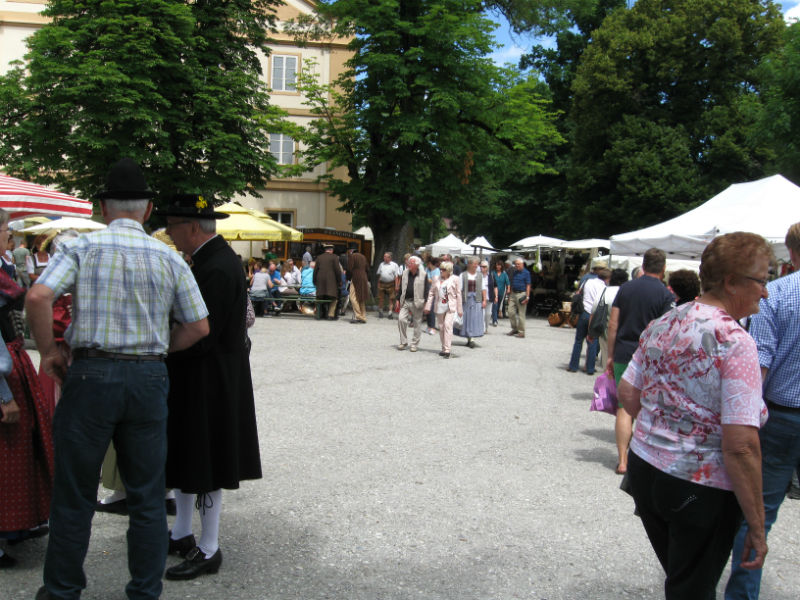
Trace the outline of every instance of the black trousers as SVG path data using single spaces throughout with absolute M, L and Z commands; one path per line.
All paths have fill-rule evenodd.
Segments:
M 657 469 L 629 451 L 628 472 L 634 500 L 650 542 L 666 574 L 665 587 L 665 600 L 714 600 L 716 587 L 729 558 L 735 536 L 743 515 L 733 492 L 694 483 L 669 475 Z

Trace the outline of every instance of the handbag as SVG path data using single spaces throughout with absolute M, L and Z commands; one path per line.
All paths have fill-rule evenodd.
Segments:
M 458 330 L 460 331 L 463 326 L 463 315 L 458 315 L 457 312 L 454 317 L 453 326 L 453 328 Z
M 618 405 L 617 400 L 615 379 L 609 376 L 608 372 L 603 372 L 595 381 L 593 398 L 590 407 L 590 411 L 598 411 L 616 415 Z
M 583 296 L 583 284 L 576 293 L 572 296 L 571 301 L 571 313 L 579 315 L 583 313 L 584 309 Z
M 604 301 L 605 289 L 592 315 L 588 330 L 588 336 L 594 339 L 598 339 L 602 337 L 606 330 L 609 314 L 609 305 Z

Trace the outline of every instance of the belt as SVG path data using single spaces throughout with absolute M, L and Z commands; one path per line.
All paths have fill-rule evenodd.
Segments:
M 110 352 L 88 348 L 77 348 L 72 351 L 72 355 L 74 359 L 100 358 L 104 359 L 124 361 L 164 361 L 164 356 L 154 354 L 140 355 Z
M 518 294 L 521 293 L 526 293 L 526 290 L 512 290 L 512 293 Z
M 800 413 L 800 407 L 791 407 L 783 405 L 777 404 L 769 400 L 765 400 L 765 403 L 770 410 L 774 410 L 779 412 L 783 412 Z

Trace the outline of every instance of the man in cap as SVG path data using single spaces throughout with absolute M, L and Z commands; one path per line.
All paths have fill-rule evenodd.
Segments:
M 169 551 L 183 556 L 186 560 L 166 570 L 166 579 L 189 580 L 206 573 L 216 573 L 223 561 L 218 538 L 223 489 L 237 489 L 241 480 L 261 478 L 261 468 L 250 366 L 246 344 L 246 320 L 247 285 L 238 257 L 222 237 L 216 234 L 216 221 L 229 215 L 214 211 L 211 199 L 197 194 L 177 194 L 158 214 L 167 216 L 167 231 L 179 250 L 192 258 L 192 270 L 209 311 L 210 334 L 189 348 L 170 355 L 167 362 L 170 379 L 168 405 L 166 485 L 175 490 L 177 514 L 170 536 Z M 202 531 L 200 539 L 196 541 L 191 527 L 196 504 L 199 508 Z
M 362 324 L 366 323 L 366 301 L 369 294 L 369 285 L 367 269 L 367 260 L 365 256 L 357 251 L 358 246 L 355 244 L 350 244 L 347 257 L 346 277 L 350 282 L 350 289 L 349 296 L 353 309 L 354 317 L 350 323 Z
M 323 243 L 324 252 L 316 258 L 313 274 L 313 282 L 316 288 L 318 300 L 328 300 L 327 309 L 324 303 L 318 304 L 317 317 L 323 319 L 328 318 L 334 320 L 338 318 L 336 314 L 337 301 L 342 277 L 342 270 L 339 259 L 333 252 L 334 248 L 332 244 Z
M 44 586 L 37 592 L 36 600 L 78 598 L 86 584 L 82 565 L 88 548 L 101 462 L 112 439 L 116 448 L 120 472 L 129 497 L 128 566 L 132 577 L 126 588 L 128 598 L 159 599 L 166 556 L 165 466 L 168 376 L 164 358 L 167 352 L 187 348 L 209 333 L 207 310 L 190 270 L 178 254 L 145 233 L 142 226 L 152 210 L 152 195 L 136 162 L 123 158 L 110 169 L 105 190 L 97 195 L 107 228 L 66 242 L 28 292 L 26 303 L 28 318 L 46 372 L 64 386 L 53 424 L 55 452 L 54 486 L 50 520 L 50 535 L 44 566 Z M 64 337 L 72 351 L 71 366 L 53 339 L 53 299 L 72 292 L 72 322 Z M 170 314 L 176 323 L 170 331 Z

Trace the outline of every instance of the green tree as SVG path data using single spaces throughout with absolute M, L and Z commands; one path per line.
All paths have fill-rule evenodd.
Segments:
M 800 186 L 800 23 L 795 23 L 785 29 L 783 46 L 768 56 L 758 68 L 763 81 L 763 89 L 758 102 L 752 102 L 742 110 L 753 116 L 754 126 L 751 130 L 749 138 L 753 144 L 764 145 L 771 149 L 770 171 L 779 172 Z
M 163 197 L 175 191 L 204 191 L 222 198 L 263 186 L 278 169 L 269 151 L 269 132 L 279 130 L 282 113 L 269 105 L 267 90 L 262 80 L 258 51 L 267 52 L 267 34 L 274 28 L 276 0 L 218 1 L 135 0 L 103 1 L 52 0 L 44 13 L 53 20 L 29 37 L 25 63 L 0 80 L 0 97 L 4 101 L 0 123 L 0 161 L 8 172 L 90 197 L 100 188 L 109 165 L 120 156 L 130 156 L 144 166 L 150 185 Z
M 572 88 L 574 95 L 570 116 L 574 126 L 568 170 L 569 210 L 564 211 L 564 225 L 572 224 L 574 233 L 586 235 L 608 235 L 647 225 L 680 213 L 733 183 L 763 176 L 767 155 L 763 147 L 748 141 L 754 118 L 747 106 L 761 88 L 757 65 L 772 51 L 779 47 L 784 24 L 778 9 L 770 0 L 639 0 L 631 10 L 616 10 L 606 19 L 583 54 Z
M 493 24 L 484 16 L 482 4 L 475 0 L 339 0 L 321 7 L 336 35 L 352 37 L 349 69 L 331 86 L 320 86 L 308 68 L 300 86 L 312 111 L 319 116 L 304 138 L 310 163 L 328 162 L 331 168 L 326 177 L 330 189 L 341 198 L 343 209 L 352 212 L 357 223 L 367 223 L 374 231 L 376 258 L 388 250 L 402 253 L 409 248 L 416 228 L 429 227 L 444 215 L 469 223 L 468 215 L 481 215 L 487 219 L 500 217 L 495 200 L 502 182 L 511 177 L 528 176 L 543 170 L 546 151 L 560 141 L 535 78 L 521 77 L 517 71 L 496 68 L 486 57 L 491 52 Z M 339 177 L 334 169 L 342 166 L 348 177 Z

